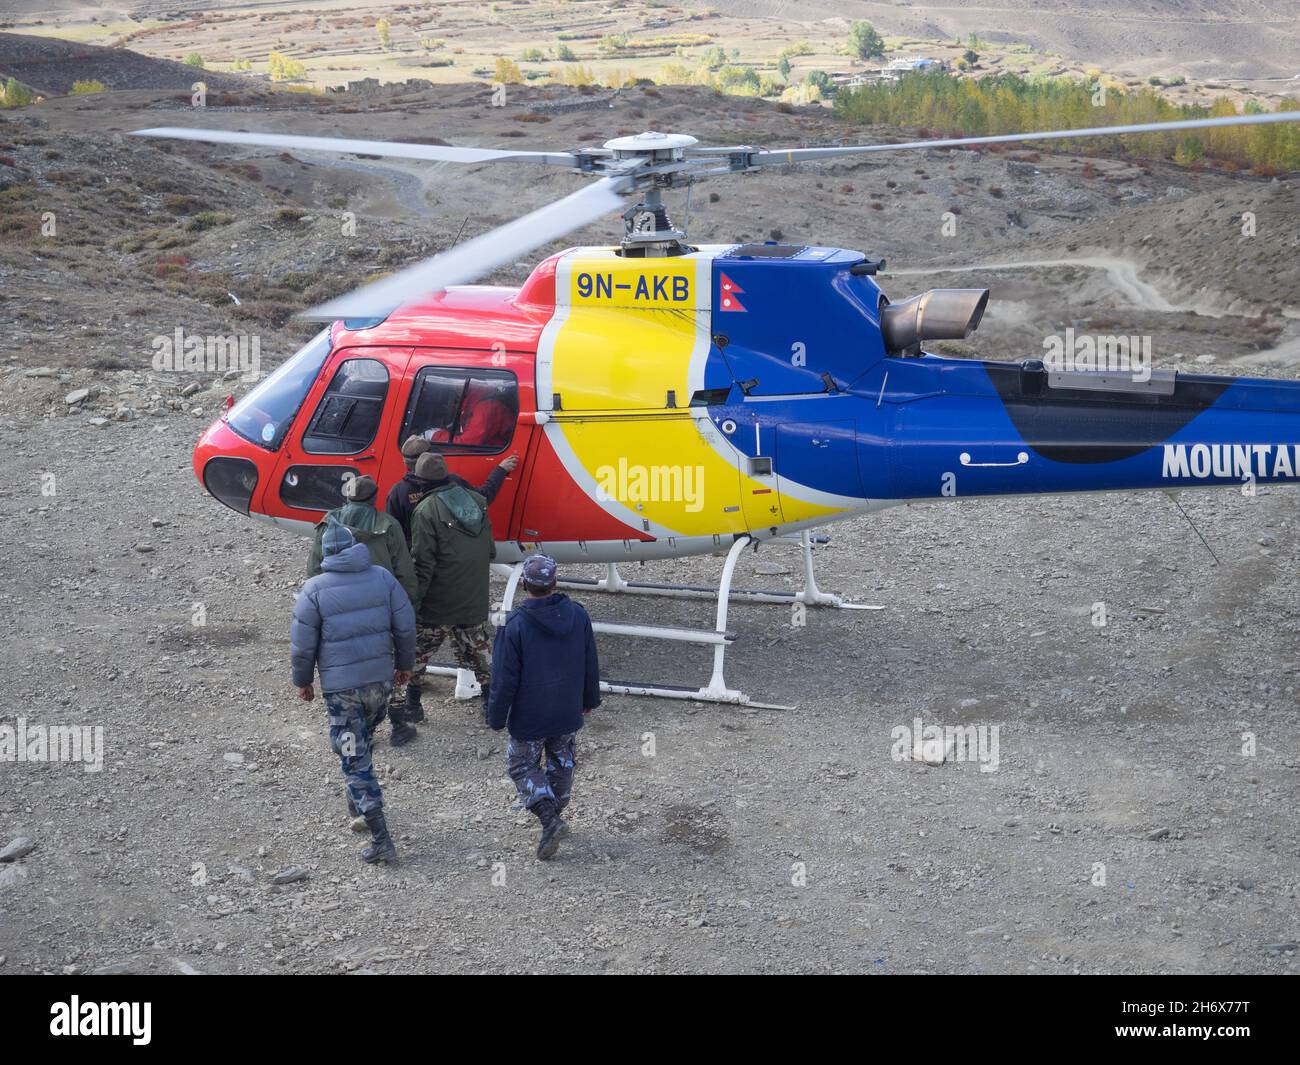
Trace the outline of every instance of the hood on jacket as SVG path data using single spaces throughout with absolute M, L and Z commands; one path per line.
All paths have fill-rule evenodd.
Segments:
M 373 504 L 367 501 L 349 503 L 331 513 L 329 517 L 352 530 L 373 531 L 378 520 L 378 512 Z
M 575 604 L 565 594 L 556 592 L 542 599 L 527 599 L 520 605 L 521 616 L 553 636 L 564 636 L 572 631 L 578 619 L 578 611 Z
M 483 531 L 486 514 L 476 498 L 471 495 L 463 485 L 448 478 L 447 488 L 435 482 L 433 489 L 452 515 L 453 520 L 464 532 L 476 537 Z
M 334 572 L 357 572 L 364 571 L 372 564 L 369 550 L 364 543 L 356 543 L 351 547 L 332 555 L 325 556 L 321 562 L 321 571 Z

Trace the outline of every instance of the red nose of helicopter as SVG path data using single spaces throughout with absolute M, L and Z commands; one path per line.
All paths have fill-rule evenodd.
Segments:
M 259 512 L 254 502 L 259 500 L 259 491 L 268 480 L 273 456 L 234 433 L 223 418 L 215 421 L 204 431 L 195 446 L 192 459 L 195 476 L 206 491 L 223 504 L 244 515 L 254 516 Z

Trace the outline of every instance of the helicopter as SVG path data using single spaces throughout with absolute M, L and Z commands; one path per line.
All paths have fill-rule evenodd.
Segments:
M 489 508 L 505 590 L 492 616 L 499 622 L 514 600 L 524 556 L 541 550 L 563 563 L 602 563 L 605 577 L 562 582 L 593 591 L 715 600 L 713 629 L 596 621 L 599 632 L 712 646 L 714 670 L 705 687 L 602 680 L 605 691 L 767 707 L 725 683 L 730 601 L 881 610 L 820 591 L 815 580 L 813 549 L 829 539 L 813 529 L 912 501 L 1293 482 L 1300 477 L 1300 382 L 1202 375 L 1156 369 L 1142 375 L 1048 365 L 1041 358 L 991 362 L 930 354 L 926 342 L 969 337 L 988 307 L 988 289 L 936 289 L 892 303 L 876 279 L 884 264 L 857 250 L 773 242 L 695 246 L 669 216 L 662 193 L 702 179 L 864 154 L 1159 132 L 1297 120 L 1300 112 L 1276 112 L 1136 125 L 844 146 L 779 149 L 701 145 L 690 135 L 654 132 L 618 137 L 597 148 L 537 152 L 172 127 L 138 130 L 135 135 L 289 150 L 458 162 L 554 165 L 596 179 L 579 191 L 387 277 L 303 313 L 326 327 L 206 428 L 193 451 L 194 473 L 209 495 L 242 514 L 306 534 L 340 500 L 343 483 L 364 473 L 375 477 L 382 495 L 406 473 L 399 445 L 414 433 L 434 441 L 454 473 L 478 484 L 506 453 L 522 459 Z M 571 248 L 543 259 L 519 288 L 467 284 L 617 209 L 625 229 L 617 245 Z M 740 551 L 765 543 L 800 549 L 805 583 L 798 593 L 731 587 Z M 628 581 L 619 565 L 705 554 L 725 556 L 716 588 Z M 460 675 L 456 694 L 470 698 L 472 678 Z

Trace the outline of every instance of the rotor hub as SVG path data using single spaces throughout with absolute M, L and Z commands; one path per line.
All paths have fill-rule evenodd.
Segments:
M 684 158 L 684 150 L 697 144 L 697 138 L 687 135 L 648 131 L 635 135 L 615 138 L 605 142 L 603 147 L 614 154 L 615 160 L 642 158 L 655 162 L 678 161 Z

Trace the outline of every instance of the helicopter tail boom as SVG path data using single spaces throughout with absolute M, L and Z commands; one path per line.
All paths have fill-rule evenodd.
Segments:
M 1037 359 L 1018 364 L 926 358 L 907 362 L 944 380 L 943 390 L 897 406 L 896 491 L 905 498 L 1193 488 L 1232 485 L 1252 490 L 1256 484 L 1293 482 L 1300 479 L 1300 382 L 1156 372 L 1144 381 L 1097 372 L 1051 372 Z

